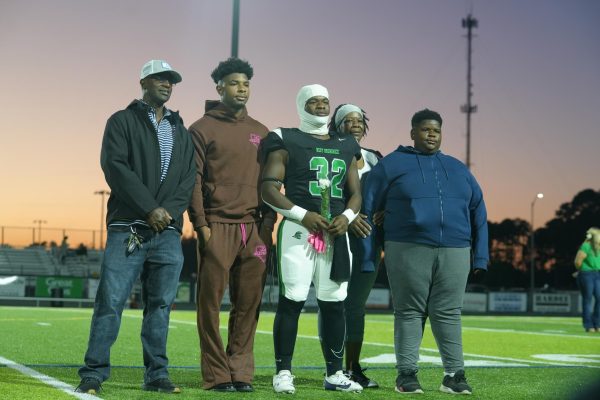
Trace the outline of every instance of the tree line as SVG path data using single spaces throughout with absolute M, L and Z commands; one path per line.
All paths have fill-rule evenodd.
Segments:
M 545 287 L 549 289 L 572 290 L 577 289 L 575 280 L 572 275 L 575 270 L 573 264 L 574 257 L 585 237 L 585 232 L 592 226 L 600 227 L 600 190 L 585 189 L 575 195 L 572 201 L 562 204 L 555 214 L 555 217 L 533 232 L 535 236 L 535 288 Z M 483 279 L 476 283 L 474 288 L 494 290 L 521 289 L 529 288 L 530 283 L 531 239 L 531 223 L 525 220 L 517 218 L 494 222 L 488 221 L 489 233 L 490 265 L 487 273 Z M 185 261 L 181 279 L 194 279 L 196 271 L 196 240 L 192 237 L 183 239 Z M 377 280 L 377 286 L 388 286 L 385 271 L 381 267 Z
M 555 217 L 532 233 L 530 222 L 520 219 L 506 219 L 498 223 L 488 222 L 489 230 L 490 265 L 489 270 L 482 283 L 490 289 L 528 288 L 530 284 L 530 272 L 532 251 L 530 235 L 534 235 L 535 252 L 534 256 L 535 288 L 545 287 L 549 289 L 573 290 L 577 289 L 575 280 L 572 275 L 575 271 L 573 261 L 576 253 L 585 238 L 585 232 L 592 226 L 600 227 L 600 190 L 585 189 L 575 195 L 571 201 L 562 204 L 556 212 Z

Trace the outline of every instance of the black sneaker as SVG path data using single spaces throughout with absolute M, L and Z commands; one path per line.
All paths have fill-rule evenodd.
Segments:
M 422 394 L 424 393 L 418 380 L 416 375 L 417 371 L 415 370 L 402 370 L 396 380 L 395 391 L 399 393 L 406 394 Z
M 208 390 L 218 392 L 235 392 L 237 391 L 233 384 L 228 382 L 224 383 L 222 383 L 215 385 L 208 389 Z
M 361 368 L 360 363 L 354 363 L 353 366 L 355 370 L 349 370 L 345 373 L 350 376 L 350 379 L 360 384 L 364 389 L 371 388 L 378 388 L 379 384 L 375 381 L 367 377 L 364 373 L 368 368 Z
M 85 393 L 94 395 L 99 394 L 102 390 L 101 384 L 99 380 L 95 378 L 91 377 L 83 377 L 80 383 L 74 391 L 80 393 Z
M 445 393 L 453 394 L 457 394 L 472 395 L 472 389 L 467 383 L 464 370 L 460 370 L 455 372 L 454 376 L 452 377 L 448 375 L 444 376 L 443 381 L 439 389 L 441 391 Z
M 181 389 L 173 384 L 168 378 L 160 378 L 149 383 L 145 383 L 141 388 L 146 391 L 151 391 L 163 393 L 168 393 L 177 394 L 181 393 Z
M 241 392 L 253 392 L 254 390 L 253 386 L 249 383 L 238 381 L 236 381 L 232 383 L 236 391 Z

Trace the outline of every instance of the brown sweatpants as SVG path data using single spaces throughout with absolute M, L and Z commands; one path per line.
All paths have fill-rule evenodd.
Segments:
M 205 248 L 200 251 L 200 261 L 198 277 L 198 298 L 197 323 L 200 341 L 203 388 L 208 389 L 218 384 L 236 381 L 251 383 L 254 375 L 254 363 L 253 346 L 265 278 L 267 249 L 259 237 L 257 224 L 251 223 L 243 224 L 245 228 L 245 239 L 242 224 L 210 223 L 211 236 Z M 229 292 L 232 305 L 229 318 L 227 347 L 225 350 L 221 338 L 219 312 L 225 289 L 229 284 Z

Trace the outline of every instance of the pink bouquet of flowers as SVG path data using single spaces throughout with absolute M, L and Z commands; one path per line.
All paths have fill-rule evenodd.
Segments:
M 320 215 L 327 219 L 328 221 L 331 220 L 330 201 L 330 188 L 331 182 L 327 179 L 320 179 L 319 184 L 321 201 L 320 210 Z M 313 247 L 317 253 L 325 253 L 327 249 L 327 243 L 324 231 L 320 231 L 316 233 L 311 233 L 308 238 L 308 241 Z

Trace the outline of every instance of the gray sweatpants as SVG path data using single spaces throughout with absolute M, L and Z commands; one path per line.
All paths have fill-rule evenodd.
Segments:
M 409 243 L 385 241 L 385 260 L 394 309 L 394 340 L 398 371 L 407 370 L 416 370 L 425 319 L 429 317 L 433 334 L 438 346 L 445 372 L 451 373 L 464 368 L 461 326 L 461 312 L 466 284 L 470 268 L 470 248 L 441 248 Z

